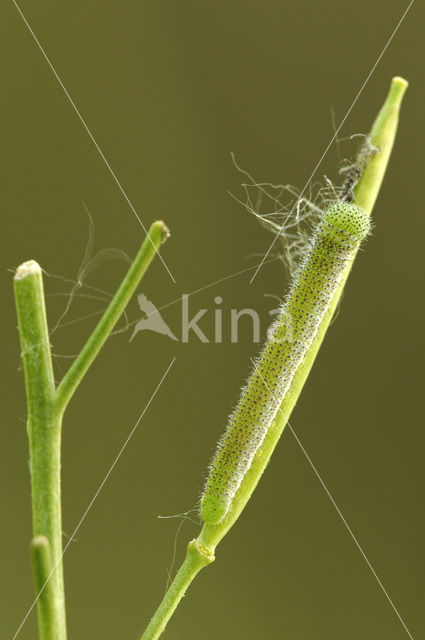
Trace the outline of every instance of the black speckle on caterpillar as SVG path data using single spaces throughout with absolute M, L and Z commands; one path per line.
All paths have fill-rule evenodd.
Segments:
M 219 524 L 227 514 L 233 499 L 262 444 L 264 439 L 291 384 L 293 378 L 316 334 L 340 281 L 341 277 L 362 240 L 369 233 L 370 225 L 368 216 L 357 206 L 339 202 L 328 209 L 314 232 L 310 248 L 293 279 L 280 313 L 269 333 L 269 337 L 243 390 L 238 404 L 229 419 L 227 428 L 219 442 L 209 472 L 201 502 L 201 517 L 207 524 Z

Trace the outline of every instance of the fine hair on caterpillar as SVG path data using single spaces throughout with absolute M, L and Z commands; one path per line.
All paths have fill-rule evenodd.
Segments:
M 243 390 L 238 404 L 229 419 L 227 429 L 218 444 L 216 452 L 209 468 L 209 474 L 201 502 L 201 516 L 205 523 L 218 524 L 227 515 L 233 499 L 266 435 L 289 388 L 293 378 L 313 340 L 335 293 L 342 276 L 370 228 L 369 218 L 360 208 L 352 204 L 337 202 L 326 211 L 313 233 L 310 246 L 293 278 L 279 315 L 273 325 L 265 345 L 256 362 L 256 366 Z

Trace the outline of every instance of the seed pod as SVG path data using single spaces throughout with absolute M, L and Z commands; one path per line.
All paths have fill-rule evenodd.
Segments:
M 315 336 L 337 288 L 341 277 L 364 237 L 368 234 L 370 227 L 369 217 L 357 206 L 339 202 L 326 211 L 314 234 L 311 247 L 294 277 L 278 318 L 271 328 L 268 339 L 257 361 L 256 366 L 242 392 L 240 400 L 231 416 L 226 430 L 219 442 L 210 469 L 201 503 L 201 516 L 205 523 L 217 524 L 224 518 L 241 483 L 262 443 L 291 384 L 293 378 Z

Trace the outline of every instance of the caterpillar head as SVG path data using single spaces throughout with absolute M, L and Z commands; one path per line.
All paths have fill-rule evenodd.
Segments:
M 335 228 L 335 235 L 338 236 L 340 232 L 347 233 L 358 241 L 362 241 L 368 234 L 370 230 L 370 220 L 366 213 L 359 207 L 352 204 L 340 202 L 335 204 L 328 209 L 324 215 L 323 221 L 328 225 L 328 234 L 332 236 Z

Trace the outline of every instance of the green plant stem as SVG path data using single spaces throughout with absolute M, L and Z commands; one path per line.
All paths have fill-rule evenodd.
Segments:
M 168 238 L 168 229 L 162 221 L 157 221 L 150 226 L 149 235 L 143 243 L 135 259 L 115 295 L 92 334 L 89 338 L 76 359 L 58 386 L 56 393 L 57 405 L 64 409 L 93 361 L 113 329 L 160 246 Z
M 60 627 L 60 621 L 58 618 L 58 609 L 54 606 L 55 600 L 55 593 L 53 583 L 49 578 L 53 568 L 51 560 L 50 547 L 48 540 L 45 536 L 41 535 L 33 538 L 30 547 L 31 559 L 33 567 L 34 584 L 38 607 L 38 620 L 39 636 L 40 640 L 57 637 L 58 630 Z
M 26 389 L 28 412 L 27 428 L 29 440 L 32 501 L 33 534 L 35 538 L 31 547 L 34 576 L 37 594 L 40 640 L 66 640 L 66 624 L 62 556 L 61 487 L 60 469 L 61 465 L 61 430 L 63 413 L 75 390 L 112 330 L 162 242 L 168 237 L 168 231 L 164 223 L 160 221 L 153 224 L 125 278 L 90 338 L 55 391 L 41 268 L 35 261 L 31 260 L 18 267 L 14 280 L 15 295 Z M 47 576 L 49 581 L 43 589 Z
M 61 417 L 55 405 L 54 382 L 46 315 L 41 267 L 34 261 L 29 261 L 20 266 L 17 270 L 14 281 L 15 295 L 24 369 L 28 411 L 27 430 L 29 439 L 33 529 L 33 535 L 37 537 L 43 534 L 49 543 L 52 564 L 55 568 L 50 579 L 51 583 L 49 609 L 53 614 L 52 626 L 40 625 L 41 640 L 66 640 L 66 627 L 63 572 L 61 559 L 62 549 L 60 468 Z M 38 611 L 41 619 L 46 607 L 38 600 Z
M 397 132 L 400 107 L 408 85 L 407 81 L 400 77 L 393 77 L 387 98 L 372 127 L 370 134 L 370 143 L 380 151 L 371 157 L 354 191 L 355 201 L 367 214 L 371 214 L 379 192 L 386 170 Z
M 302 363 L 295 374 L 290 388 L 281 405 L 273 425 L 269 430 L 261 446 L 262 455 L 255 458 L 240 487 L 234 498 L 228 514 L 224 520 L 217 525 L 204 525 L 196 541 L 213 556 L 217 545 L 227 533 L 239 517 L 260 479 L 276 446 L 309 374 L 341 296 L 342 291 L 352 266 L 352 261 L 348 266 L 330 306 L 321 323 L 319 330 Z M 396 135 L 399 111 L 404 93 L 408 85 L 404 79 L 395 76 L 392 81 L 388 95 L 372 127 L 370 134 L 370 143 L 380 150 L 368 160 L 358 184 L 355 189 L 355 201 L 366 213 L 370 215 L 381 186 Z M 157 640 L 165 626 L 160 614 L 162 610 L 162 603 L 149 626 L 149 635 L 143 634 L 140 640 Z M 181 597 L 170 589 L 163 600 L 176 598 L 176 606 Z M 155 634 L 152 626 L 155 619 L 157 623 Z M 176 608 L 169 606 L 167 610 L 171 612 Z
M 207 550 L 202 547 L 197 540 L 193 540 L 188 544 L 186 557 L 170 586 L 160 606 L 151 620 L 143 636 L 143 640 L 152 640 L 160 635 L 163 631 L 168 621 L 174 612 L 180 601 L 183 598 L 188 587 L 194 578 L 202 568 L 214 561 L 214 556 Z

